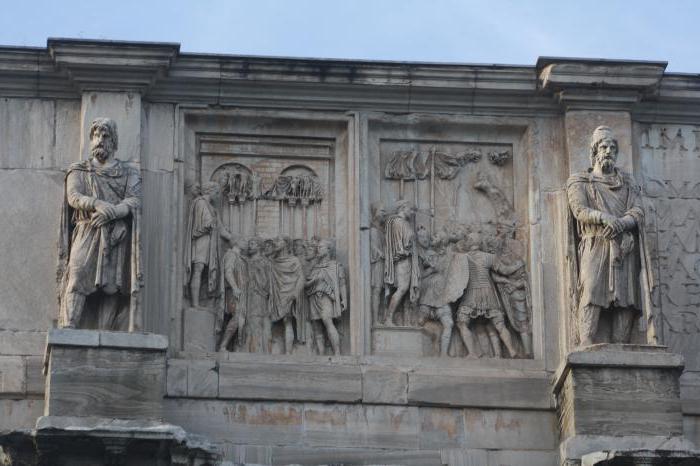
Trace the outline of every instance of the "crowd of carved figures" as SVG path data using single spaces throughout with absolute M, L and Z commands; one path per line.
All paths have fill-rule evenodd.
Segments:
M 195 189 L 199 195 L 192 200 L 188 217 L 187 236 L 190 241 L 185 260 L 185 278 L 192 307 L 199 308 L 202 295 L 217 311 L 217 345 L 220 351 L 241 351 L 267 353 L 272 351 L 272 330 L 275 325 L 282 326 L 284 337 L 284 352 L 290 354 L 301 345 L 318 354 L 326 354 L 328 346 L 334 354 L 340 354 L 340 337 L 335 323 L 347 308 L 347 287 L 344 268 L 335 258 L 333 241 L 316 237 L 307 239 L 284 236 L 268 237 L 234 235 L 220 220 L 218 210 L 222 193 L 247 198 L 246 190 L 250 180 L 227 177 L 225 183 L 210 181 Z M 272 189 L 279 198 L 284 191 L 287 201 L 302 202 L 309 198 L 320 199 L 320 191 L 315 180 L 305 177 L 279 177 Z M 222 253 L 224 244 L 228 248 Z
M 377 326 L 423 326 L 431 320 L 441 324 L 440 355 L 448 355 L 455 328 L 467 351 L 467 358 L 492 357 L 532 357 L 530 296 L 528 279 L 523 259 L 524 249 L 521 241 L 515 238 L 515 231 L 511 223 L 474 225 L 448 224 L 432 235 L 424 225 L 414 225 L 414 208 L 406 200 L 399 200 L 388 212 L 379 202 L 372 205 L 372 223 L 370 231 L 371 253 L 371 299 L 373 319 Z M 483 347 L 479 334 L 488 335 L 488 347 Z
M 440 324 L 439 355 L 450 355 L 450 348 L 455 346 L 454 337 L 458 335 L 468 358 L 491 357 L 533 357 L 529 284 L 524 259 L 524 246 L 518 236 L 513 208 L 505 195 L 486 174 L 478 170 L 474 173 L 472 189 L 486 197 L 493 207 L 497 220 L 492 222 L 467 224 L 447 223 L 439 229 L 435 229 L 435 178 L 452 181 L 466 164 L 475 164 L 483 158 L 481 148 L 474 148 L 457 153 L 450 153 L 433 148 L 423 154 L 416 150 L 396 151 L 388 158 L 384 172 L 385 179 L 399 181 L 398 200 L 388 210 L 379 202 L 372 204 L 370 235 L 370 273 L 372 318 L 376 328 L 425 326 L 430 320 Z M 428 180 L 430 184 L 430 221 L 422 225 L 416 218 L 419 200 L 417 187 L 413 188 L 413 202 L 403 199 L 406 181 Z M 488 162 L 500 168 L 511 159 L 511 150 L 488 150 Z

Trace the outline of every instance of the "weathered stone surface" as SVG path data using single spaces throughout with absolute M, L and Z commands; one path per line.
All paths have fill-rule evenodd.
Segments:
M 435 449 L 418 451 L 414 450 L 394 451 L 387 449 L 351 448 L 339 448 L 335 449 L 325 448 L 279 447 L 273 447 L 271 453 L 271 459 L 270 464 L 276 465 L 299 464 L 333 464 L 374 465 L 431 466 L 441 466 L 445 464 L 441 459 L 440 451 Z
M 167 359 L 167 372 L 166 376 L 167 380 L 166 385 L 166 395 L 172 397 L 183 397 L 187 396 L 188 370 L 189 361 L 180 359 Z
M 461 410 L 457 409 L 420 407 L 419 411 L 420 419 L 419 448 L 423 449 L 442 448 L 459 448 L 465 446 L 465 419 Z
M 296 445 L 302 442 L 304 426 L 303 417 L 303 405 L 292 403 L 264 403 L 174 399 L 166 400 L 163 412 L 166 421 L 181 426 L 188 431 L 206 436 L 214 441 L 234 440 L 242 444 L 259 445 L 268 445 L 273 438 L 276 445 Z
M 187 394 L 189 397 L 202 398 L 215 398 L 218 396 L 219 382 L 219 368 L 216 361 L 207 360 L 197 361 L 190 361 L 187 367 Z
M 362 369 L 362 401 L 366 403 L 406 404 L 407 400 L 408 378 L 408 372 L 388 367 L 370 366 L 364 366 Z
M 506 373 L 494 374 L 475 371 L 467 375 L 447 375 L 432 373 L 425 371 L 408 373 L 408 400 L 409 404 L 419 403 L 444 405 L 449 406 L 472 406 L 514 408 L 529 408 L 550 409 L 552 405 L 551 397 L 545 392 L 549 387 L 549 379 L 543 374 L 537 375 L 513 372 L 511 376 Z
M 556 448 L 558 441 L 558 430 L 556 414 L 552 411 L 498 410 L 464 409 L 464 423 L 465 435 L 464 446 L 477 449 L 552 450 Z
M 26 388 L 26 382 L 25 363 L 24 358 L 16 356 L 0 356 L 0 394 L 5 395 L 24 395 Z
M 265 399 L 354 402 L 362 399 L 362 375 L 359 366 L 336 364 L 329 362 L 321 364 L 311 364 L 295 363 L 293 358 L 287 362 L 278 361 L 265 363 L 265 372 L 260 371 L 259 364 L 242 362 L 222 361 L 219 368 L 219 397 L 239 399 Z
M 185 340 L 184 345 L 184 350 L 189 353 L 197 353 L 202 354 L 215 351 L 215 327 L 216 317 L 213 310 L 201 308 L 187 308 L 184 312 L 184 324 L 188 331 L 188 336 Z
M 149 335 L 127 334 L 130 338 L 112 340 L 111 344 L 122 347 L 72 346 L 69 338 L 72 333 L 81 338 L 85 331 L 65 330 L 56 331 L 67 343 L 51 342 L 51 333 L 49 338 L 46 407 L 46 415 L 57 416 L 92 416 L 155 419 L 161 418 L 162 399 L 165 394 L 166 372 L 165 349 L 139 348 L 134 346 L 135 342 L 148 339 Z M 104 332 L 92 332 L 102 337 Z M 163 342 L 158 338 L 154 338 L 155 342 Z
M 44 402 L 42 399 L 4 399 L 0 398 L 0 431 L 9 431 L 17 429 L 29 429 L 34 428 L 37 418 L 43 414 Z

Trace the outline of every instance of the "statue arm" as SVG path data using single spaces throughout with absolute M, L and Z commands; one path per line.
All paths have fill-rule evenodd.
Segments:
M 84 188 L 80 174 L 81 172 L 73 171 L 68 174 L 66 181 L 66 196 L 68 204 L 73 208 L 77 210 L 90 211 L 94 211 L 97 203 L 99 200 L 95 197 L 83 194 Z
M 608 214 L 599 210 L 588 207 L 587 202 L 587 197 L 585 192 L 583 183 L 579 182 L 569 183 L 567 191 L 568 202 L 572 212 L 577 221 L 588 224 L 603 224 L 612 220 L 611 216 Z
M 127 182 L 127 186 L 124 199 L 116 206 L 117 212 L 117 218 L 123 218 L 127 216 L 132 212 L 140 207 L 141 189 L 141 180 L 140 173 L 135 169 L 129 171 Z

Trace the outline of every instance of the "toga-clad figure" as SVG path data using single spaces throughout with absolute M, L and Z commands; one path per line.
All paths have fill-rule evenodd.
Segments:
M 327 240 L 320 240 L 317 249 L 318 260 L 311 270 L 305 284 L 310 310 L 310 318 L 313 323 L 319 354 L 323 354 L 323 327 L 330 341 L 334 355 L 340 355 L 340 338 L 333 320 L 339 318 L 347 307 L 346 280 L 343 266 L 336 260 L 332 260 L 332 243 Z
M 304 314 L 305 308 L 301 305 L 303 300 L 302 295 L 304 291 L 304 277 L 302 265 L 298 258 L 290 254 L 290 239 L 279 237 L 274 239 L 274 255 L 270 261 L 271 266 L 270 273 L 270 305 L 271 319 L 273 323 L 281 320 L 284 324 L 285 334 L 285 354 L 292 354 L 294 339 L 294 320 L 296 320 L 297 340 L 302 343 L 306 343 L 306 323 L 309 317 Z
M 599 126 L 593 133 L 591 140 L 591 168 L 584 172 L 574 174 L 567 180 L 567 193 L 569 205 L 575 221 L 578 240 L 578 303 L 577 327 L 581 345 L 591 345 L 597 331 L 600 312 L 612 312 L 612 342 L 625 343 L 630 341 L 633 321 L 642 308 L 641 275 L 644 256 L 642 236 L 644 215 L 642 207 L 640 189 L 632 177 L 615 166 L 618 153 L 618 144 L 609 127 Z
M 60 311 L 59 326 L 68 328 L 91 327 L 114 330 L 139 330 L 142 324 L 138 300 L 138 293 L 142 283 L 140 252 L 140 211 L 141 179 L 139 169 L 113 157 L 118 145 L 117 125 L 112 119 L 98 117 L 90 125 L 89 132 L 91 159 L 71 164 L 66 175 L 64 205 L 62 210 L 59 240 L 59 266 L 58 270 Z
M 385 224 L 384 263 L 384 283 L 388 290 L 394 287 L 394 291 L 390 298 L 384 324 L 390 326 L 394 325 L 394 315 L 408 291 L 410 301 L 415 303 L 418 299 L 420 292 L 420 281 L 418 259 L 416 251 L 413 227 L 409 221 L 413 213 L 409 203 L 404 200 L 399 200 L 396 204 L 395 214 L 388 217 Z
M 224 256 L 222 260 L 224 304 L 224 315 L 219 317 L 221 326 L 226 315 L 230 318 L 222 331 L 223 335 L 219 344 L 219 350 L 226 351 L 236 335 L 239 347 L 244 341 L 244 332 L 247 314 L 247 300 L 245 291 L 248 287 L 248 269 L 245 257 L 242 252 L 243 244 L 234 243 Z

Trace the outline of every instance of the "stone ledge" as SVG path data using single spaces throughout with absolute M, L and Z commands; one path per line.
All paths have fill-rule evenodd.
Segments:
M 171 398 L 198 398 L 281 401 L 321 401 L 397 405 L 426 405 L 452 407 L 476 407 L 553 410 L 554 405 L 550 390 L 550 374 L 545 371 L 528 371 L 496 368 L 492 369 L 469 367 L 456 370 L 388 364 L 386 360 L 346 356 L 321 358 L 306 356 L 256 355 L 238 354 L 224 356 L 218 361 L 211 359 L 169 359 L 167 365 L 167 396 Z
M 569 353 L 556 370 L 552 382 L 556 393 L 560 388 L 572 366 L 607 367 L 654 368 L 677 369 L 680 373 L 684 366 L 684 360 L 682 355 L 670 352 L 666 346 L 619 344 L 598 344 L 583 348 Z
M 47 336 L 47 346 L 80 346 L 97 347 L 128 348 L 146 350 L 167 350 L 168 346 L 168 338 L 162 335 L 149 333 L 125 332 L 117 332 L 98 330 L 66 329 L 50 329 Z

